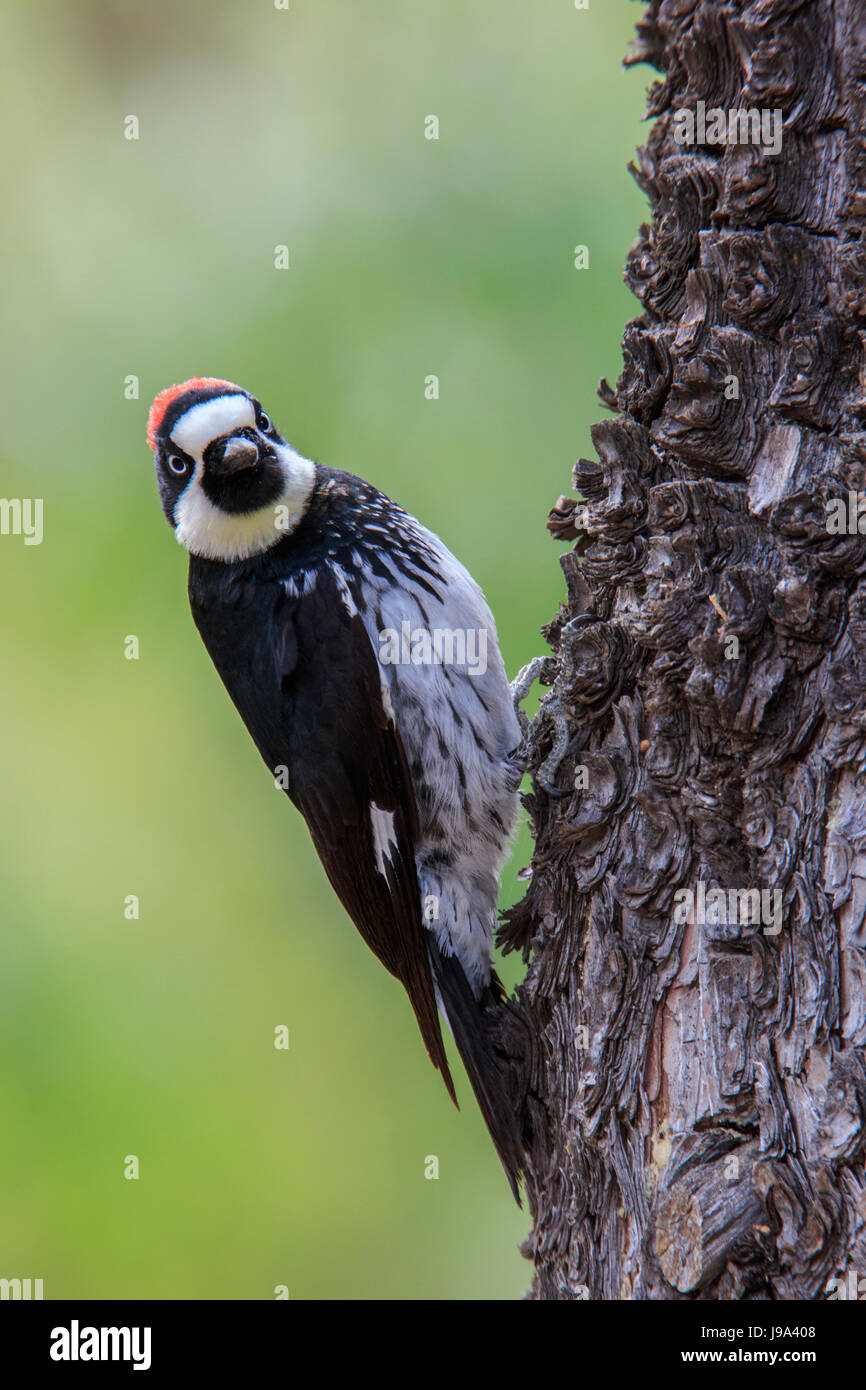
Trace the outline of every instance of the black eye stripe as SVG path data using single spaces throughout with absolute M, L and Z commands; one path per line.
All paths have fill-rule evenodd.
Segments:
M 189 470 L 194 467 L 192 459 L 181 450 L 167 445 L 165 449 L 164 460 L 170 473 L 176 477 L 180 477 L 184 472 Z M 184 467 L 180 469 L 173 468 L 171 460 L 177 460 L 183 463 Z
M 258 400 L 254 398 L 250 398 L 254 411 L 256 426 L 263 432 L 267 434 L 274 430 L 273 422 L 261 406 Z

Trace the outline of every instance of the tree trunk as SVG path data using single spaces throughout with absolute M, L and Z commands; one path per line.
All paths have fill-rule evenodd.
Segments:
M 617 416 L 592 429 L 598 461 L 580 459 L 573 474 L 580 500 L 560 499 L 548 522 L 555 535 L 578 542 L 562 559 L 568 599 L 548 629 L 547 691 L 530 732 L 535 849 L 529 893 L 507 917 L 502 943 L 531 960 L 510 1024 L 526 1053 L 525 1108 L 531 1139 L 527 1182 L 534 1227 L 524 1249 L 536 1266 L 535 1299 L 816 1299 L 851 1268 L 866 1276 L 866 1064 L 866 540 L 858 524 L 858 493 L 866 516 L 866 371 L 866 5 L 863 0 L 651 0 L 631 62 L 649 61 L 664 74 L 648 95 L 654 124 L 634 172 L 653 209 L 630 254 L 625 277 L 644 309 L 623 335 L 624 368 L 615 391 L 602 381 L 599 394 Z M 765 113 L 758 144 L 751 118 L 714 144 L 711 110 L 738 111 Z M 780 153 L 771 151 L 774 110 L 784 114 Z

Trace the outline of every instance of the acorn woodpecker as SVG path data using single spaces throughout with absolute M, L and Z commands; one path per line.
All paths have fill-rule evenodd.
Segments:
M 430 1057 L 456 1104 L 436 1006 L 451 1030 L 515 1197 L 525 1150 L 503 1059 L 492 1037 L 491 1008 L 503 995 L 490 963 L 499 878 L 517 815 L 521 736 L 491 614 L 479 587 L 438 537 L 361 478 L 306 460 L 287 443 L 250 392 L 219 378 L 194 378 L 160 392 L 150 409 L 148 430 L 163 511 L 190 556 L 188 591 L 193 618 L 220 677 L 270 771 L 303 815 L 328 878 L 368 946 L 406 989 Z

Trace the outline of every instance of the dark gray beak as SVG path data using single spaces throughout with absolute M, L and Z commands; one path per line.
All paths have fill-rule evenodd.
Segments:
M 208 470 L 212 475 L 223 476 L 236 473 L 254 467 L 259 461 L 259 450 L 257 444 L 250 440 L 241 436 L 234 436 L 214 443 L 208 448 L 206 462 Z

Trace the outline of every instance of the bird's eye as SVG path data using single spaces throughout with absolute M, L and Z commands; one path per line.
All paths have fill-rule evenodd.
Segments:
M 264 412 L 260 412 L 258 424 L 261 431 L 265 433 L 269 432 L 272 427 L 270 419 Z
M 187 464 L 186 460 L 177 455 L 170 455 L 168 458 L 168 465 L 173 473 L 180 475 L 186 472 L 187 468 Z

